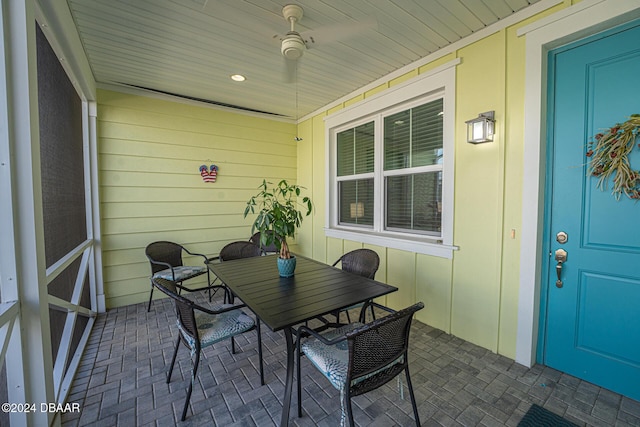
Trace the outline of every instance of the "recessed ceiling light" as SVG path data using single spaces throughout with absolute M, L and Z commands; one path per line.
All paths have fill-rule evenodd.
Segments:
M 245 81 L 246 79 L 246 77 L 242 75 L 238 74 L 234 74 L 230 76 L 232 80 L 239 82 Z

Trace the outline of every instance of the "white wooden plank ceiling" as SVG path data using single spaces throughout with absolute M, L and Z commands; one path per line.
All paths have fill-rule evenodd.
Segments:
M 96 80 L 100 83 L 132 86 L 295 118 L 301 117 L 385 75 L 539 1 L 534 0 L 67 0 Z M 314 31 L 308 48 L 297 62 L 296 70 L 288 69 L 280 51 L 280 39 L 289 29 L 289 24 L 282 15 L 282 7 L 293 2 L 303 8 L 304 14 L 295 29 L 302 33 Z M 245 74 L 247 81 L 240 83 L 231 81 L 230 74 Z

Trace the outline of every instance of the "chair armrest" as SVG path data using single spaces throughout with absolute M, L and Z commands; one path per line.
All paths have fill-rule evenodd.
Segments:
M 366 313 L 366 310 L 370 307 L 375 307 L 388 312 L 392 314 L 397 312 L 397 311 L 390 308 L 377 303 L 372 300 L 367 300 L 369 301 L 365 301 L 362 307 L 360 314 L 360 319 L 359 319 L 361 323 L 366 323 L 364 317 Z
M 223 285 L 217 285 L 207 286 L 196 288 L 189 288 L 178 283 L 175 283 L 176 288 L 178 288 L 184 291 L 189 292 L 195 292 L 211 290 L 218 288 L 221 289 L 227 294 L 229 291 L 227 287 Z
M 165 262 L 157 261 L 150 259 L 149 260 L 152 264 L 166 266 L 164 267 L 171 268 L 172 270 L 173 266 L 170 264 Z
M 327 345 L 334 345 L 347 339 L 346 335 L 341 336 L 333 339 L 334 340 L 329 340 L 325 337 L 313 329 L 305 326 L 300 326 L 296 333 L 297 337 L 297 341 L 299 344 L 302 337 L 303 333 L 316 338 L 322 342 Z
M 205 257 L 205 259 L 204 263 L 207 264 L 211 263 L 211 262 L 216 260 L 220 260 L 220 257 L 218 256 L 214 256 L 216 257 L 211 257 L 209 258 Z
M 193 308 L 199 311 L 209 314 L 216 315 L 235 310 L 247 307 L 246 304 L 244 304 L 232 305 L 232 306 L 216 310 L 207 309 L 207 308 L 201 306 L 194 303 L 194 304 Z
M 394 310 L 390 308 L 376 303 L 370 302 L 365 307 L 365 308 L 371 305 L 391 313 L 390 315 L 377 319 L 373 321 L 346 333 L 347 338 L 351 338 L 360 335 L 372 329 L 376 329 L 389 322 L 396 321 L 399 317 L 406 316 L 413 316 L 413 314 L 424 307 L 424 303 L 420 302 L 399 311 Z
M 391 308 L 377 303 L 371 300 L 365 302 L 365 305 L 370 306 L 368 305 L 374 306 L 390 313 L 396 313 L 397 311 Z
M 203 254 L 190 252 L 189 250 L 183 247 L 182 248 L 183 250 L 189 254 L 189 255 L 202 257 L 205 261 L 206 263 L 207 257 Z
M 175 282 L 175 277 L 174 266 L 168 263 L 159 261 L 155 261 L 150 259 L 151 264 L 160 265 L 167 268 L 171 270 L 172 280 L 173 281 Z M 155 273 L 152 272 L 152 277 Z

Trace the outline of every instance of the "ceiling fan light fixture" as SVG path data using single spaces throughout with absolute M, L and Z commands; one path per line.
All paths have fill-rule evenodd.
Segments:
M 289 32 L 286 36 L 282 41 L 281 50 L 282 55 L 287 59 L 292 60 L 296 60 L 301 57 L 304 52 L 306 48 L 305 44 L 303 40 L 299 34 L 294 32 Z

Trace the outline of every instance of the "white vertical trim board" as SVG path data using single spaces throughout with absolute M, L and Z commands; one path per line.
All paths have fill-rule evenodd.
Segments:
M 91 188 L 90 194 L 92 221 L 92 230 L 91 234 L 93 241 L 93 248 L 89 270 L 92 285 L 90 290 L 91 294 L 92 310 L 99 312 L 105 312 L 106 308 L 102 270 L 102 262 L 100 214 L 99 184 L 98 175 L 99 168 L 98 163 L 97 134 L 97 103 L 94 101 L 88 103 L 88 147 L 89 157 L 88 166 L 90 170 L 90 176 L 89 180 Z
M 9 98 L 12 88 L 7 75 L 11 61 L 9 57 L 11 53 L 9 15 L 5 7 L 0 7 L 0 50 L 2 54 L 0 58 L 0 186 L 2 190 L 0 194 L 0 268 L 0 293 L 1 297 L 0 310 L 0 326 L 5 333 L 0 354 L 0 366 L 6 361 L 8 400 L 14 402 L 26 402 L 24 365 L 22 355 L 22 337 L 20 329 L 20 312 L 15 245 L 17 237 L 13 213 L 15 208 L 13 196 L 14 192 L 12 176 L 14 167 L 12 158 L 11 137 L 12 132 L 10 125 L 12 119 L 10 113 L 12 106 Z M 10 417 L 11 425 L 26 425 L 26 414 L 16 414 Z M 7 354 L 11 354 L 9 361 L 5 359 Z
M 540 288 L 539 283 L 543 280 L 541 270 L 542 252 L 545 167 L 544 169 L 546 123 L 547 55 L 550 50 L 565 44 L 575 41 L 640 17 L 640 3 L 636 0 L 585 0 L 579 3 L 521 29 L 517 34 L 526 36 L 525 114 L 524 119 L 524 156 L 527 160 L 524 165 L 523 175 L 523 193 L 530 196 L 523 198 L 522 215 L 522 234 L 520 260 L 520 279 L 516 352 L 516 361 L 526 366 L 532 366 L 536 361 L 536 350 L 538 335 L 539 297 Z

